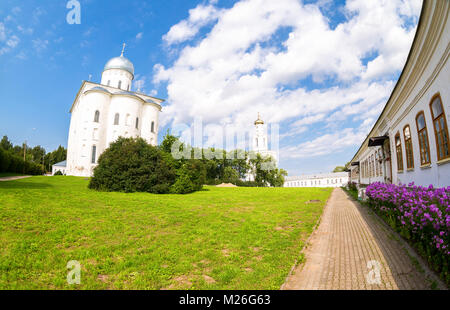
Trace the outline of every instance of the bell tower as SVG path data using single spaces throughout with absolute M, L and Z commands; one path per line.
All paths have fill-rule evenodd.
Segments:
M 254 122 L 255 128 L 255 130 L 253 140 L 252 150 L 256 152 L 260 152 L 265 153 L 268 149 L 268 143 L 267 132 L 266 127 L 263 120 L 261 118 L 259 113 L 258 112 L 258 117 L 256 121 Z

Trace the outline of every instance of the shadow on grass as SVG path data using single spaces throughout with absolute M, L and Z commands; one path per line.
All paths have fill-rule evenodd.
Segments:
M 24 181 L 16 180 L 12 180 L 10 181 L 6 181 L 0 182 L 0 189 L 40 189 L 53 187 L 53 186 L 47 183 L 43 183 Z

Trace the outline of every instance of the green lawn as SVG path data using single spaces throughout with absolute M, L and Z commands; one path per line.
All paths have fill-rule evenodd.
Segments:
M 88 181 L 82 178 L 57 176 L 53 177 L 40 176 L 9 182 L 0 182 L 0 289 L 224 289 L 279 289 L 298 256 L 304 242 L 310 234 L 332 189 L 308 188 L 225 188 L 207 187 L 202 191 L 187 195 L 158 195 L 143 193 L 105 193 L 87 189 Z M 81 284 L 69 286 L 66 280 L 68 270 L 66 266 L 69 260 L 78 260 L 82 266 Z M 320 199 L 320 203 L 305 203 L 312 199 Z

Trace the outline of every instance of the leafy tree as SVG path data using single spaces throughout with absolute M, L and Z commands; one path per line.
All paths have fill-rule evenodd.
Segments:
M 172 151 L 172 147 L 175 142 L 179 141 L 180 140 L 176 137 L 170 134 L 169 129 L 163 139 L 162 144 L 161 142 L 160 148 L 167 153 L 171 153 Z
M 336 166 L 332 172 L 334 173 L 337 172 L 343 172 L 345 171 L 345 167 L 343 166 Z
M 44 159 L 43 161 L 46 152 L 44 148 L 40 146 L 34 146 L 36 147 L 32 148 L 30 152 L 32 157 L 33 162 L 37 163 L 42 164 L 44 163 Z
M 148 144 L 143 138 L 126 138 L 120 137 L 113 143 L 100 156 L 98 160 L 98 165 L 94 170 L 94 174 L 89 183 L 89 188 L 94 189 L 108 191 L 139 192 L 162 193 L 168 193 L 171 187 L 175 182 L 177 176 L 173 160 L 169 155 L 158 148 Z
M 11 150 L 13 148 L 13 144 L 9 141 L 8 137 L 5 135 L 0 142 L 0 147 L 7 151 Z
M 231 183 L 235 184 L 239 179 L 239 175 L 237 171 L 233 168 L 229 166 L 230 167 L 225 167 L 224 172 L 223 181 L 226 183 Z

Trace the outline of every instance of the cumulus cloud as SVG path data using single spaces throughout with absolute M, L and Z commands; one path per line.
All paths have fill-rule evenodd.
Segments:
M 188 18 L 173 26 L 163 39 L 179 57 L 169 66 L 155 65 L 153 82 L 167 84 L 168 98 L 161 121 L 163 125 L 192 122 L 195 117 L 201 117 L 206 124 L 230 122 L 239 130 L 248 130 L 258 111 L 267 122 L 281 123 L 281 138 L 296 136 L 297 145 L 282 146 L 281 156 L 296 158 L 304 156 L 317 156 L 361 143 L 386 101 L 395 83 L 394 79 L 404 65 L 414 34 L 421 1 L 381 1 L 349 0 L 340 8 L 347 18 L 333 28 L 329 26 L 329 17 L 324 15 L 319 6 L 331 6 L 327 1 L 305 5 L 296 0 L 273 1 L 269 0 L 248 0 L 237 2 L 232 8 L 220 9 L 213 4 L 200 5 L 190 11 Z M 213 25 L 209 32 L 191 41 L 198 34 L 201 27 L 209 22 Z M 317 133 L 307 129 L 322 124 Z M 183 46 L 171 45 L 185 41 Z
M 16 48 L 20 41 L 19 37 L 14 34 L 5 27 L 4 23 L 0 22 L 0 56 L 9 52 L 15 48 Z
M 168 33 L 163 36 L 163 40 L 169 45 L 183 42 L 195 36 L 201 28 L 219 17 L 220 11 L 215 7 L 211 4 L 206 5 L 200 4 L 193 9 L 189 10 L 189 15 L 188 19 L 180 21 L 179 23 L 171 27 Z

